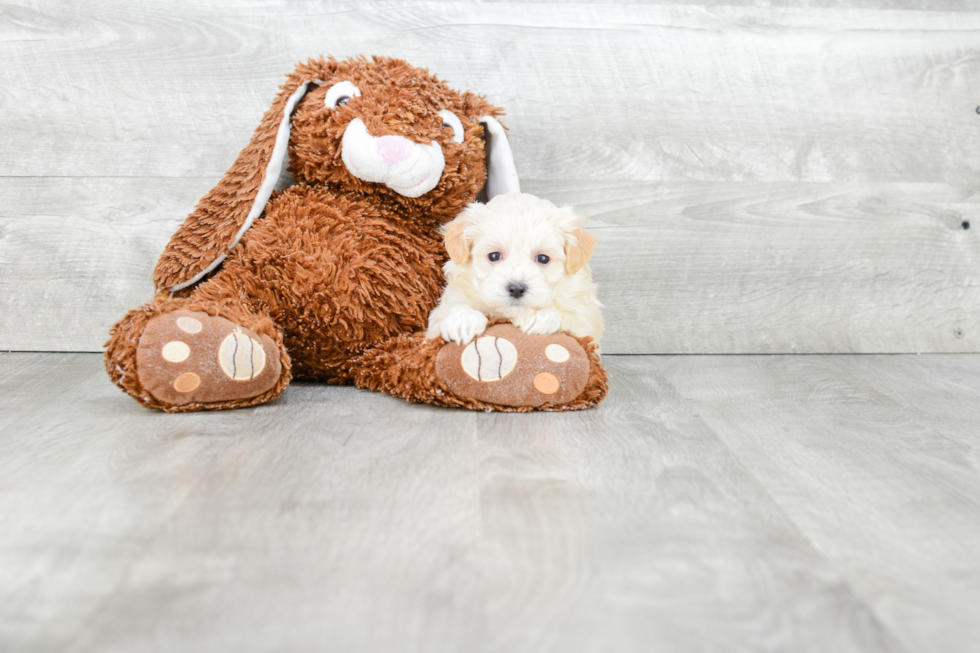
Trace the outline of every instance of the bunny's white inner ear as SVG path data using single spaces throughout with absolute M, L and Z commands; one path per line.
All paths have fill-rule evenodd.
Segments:
M 171 294 L 195 284 L 215 269 L 226 257 L 253 223 L 256 218 L 261 215 L 276 185 L 285 162 L 290 132 L 290 122 L 292 113 L 298 103 L 303 97 L 310 82 L 302 82 L 286 103 L 277 133 L 274 147 L 261 184 L 258 190 L 246 219 L 225 251 L 203 270 L 192 278 L 171 288 Z
M 488 153 L 487 188 L 488 199 L 504 194 L 520 192 L 520 184 L 512 151 L 503 126 L 493 116 L 484 116 L 479 118 L 479 122 L 483 123 L 486 132 Z

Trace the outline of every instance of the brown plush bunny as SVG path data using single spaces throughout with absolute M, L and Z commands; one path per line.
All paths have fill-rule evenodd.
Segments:
M 173 237 L 154 270 L 157 300 L 129 313 L 113 327 L 105 356 L 106 369 L 115 383 L 146 406 L 173 412 L 248 406 L 272 400 L 282 393 L 292 376 L 381 390 L 410 400 L 449 406 L 502 410 L 577 409 L 595 405 L 606 393 L 606 377 L 593 342 L 561 334 L 545 337 L 525 335 L 507 323 L 491 327 L 482 339 L 484 345 L 502 337 L 518 359 L 507 379 L 475 380 L 456 345 L 425 339 L 426 320 L 441 292 L 446 256 L 439 229 L 484 190 L 490 196 L 520 190 L 509 144 L 497 117 L 503 112 L 476 94 L 455 92 L 428 72 L 393 58 L 313 59 L 292 71 L 249 143 L 221 181 L 202 200 Z M 287 152 L 295 186 L 273 193 Z M 571 353 L 560 365 L 541 353 L 556 342 Z

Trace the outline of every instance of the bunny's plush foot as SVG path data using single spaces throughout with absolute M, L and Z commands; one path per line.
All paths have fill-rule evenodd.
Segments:
M 535 407 L 566 404 L 581 395 L 589 380 L 590 366 L 589 356 L 577 340 L 562 332 L 547 336 L 529 335 L 509 324 L 500 324 L 492 327 L 464 347 L 451 342 L 441 349 L 436 360 L 436 374 L 455 395 L 491 404 L 512 407 Z
M 164 300 L 133 311 L 115 326 L 106 354 L 106 366 L 115 383 L 146 406 L 172 412 L 219 409 L 253 405 L 274 399 L 282 392 L 289 380 L 289 360 L 283 348 L 281 335 L 268 318 L 254 316 L 236 308 L 175 300 Z
M 544 336 L 526 334 L 509 323 L 491 325 L 481 336 L 464 346 L 445 342 L 442 338 L 426 339 L 423 334 L 400 336 L 366 352 L 355 363 L 354 377 L 356 385 L 418 402 L 482 410 L 521 412 L 536 410 L 580 410 L 597 405 L 607 394 L 607 375 L 600 360 L 595 343 L 589 338 L 578 339 L 563 333 Z
M 179 310 L 158 316 L 148 322 L 139 340 L 136 355 L 138 377 L 141 385 L 159 400 L 170 405 L 204 404 L 251 399 L 273 388 L 281 373 L 278 347 L 270 337 L 256 334 L 222 317 L 214 317 L 202 312 Z

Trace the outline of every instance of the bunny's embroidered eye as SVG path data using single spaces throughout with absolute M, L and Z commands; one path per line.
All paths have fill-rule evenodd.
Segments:
M 535 259 L 538 263 L 542 264 L 546 264 L 550 261 L 550 257 L 546 255 L 542 254 L 540 254 Z
M 464 132 L 462 124 L 460 120 L 455 114 L 448 110 L 441 110 L 438 114 L 443 120 L 443 129 L 452 129 L 453 133 L 453 141 L 457 143 L 463 143 Z
M 496 262 L 500 260 L 501 260 L 501 253 L 499 252 L 493 252 L 488 255 L 488 259 L 492 262 Z
M 352 83 L 348 81 L 342 81 L 331 86 L 327 92 L 325 102 L 326 107 L 332 109 L 345 104 L 353 97 L 357 97 L 361 95 L 360 90 Z

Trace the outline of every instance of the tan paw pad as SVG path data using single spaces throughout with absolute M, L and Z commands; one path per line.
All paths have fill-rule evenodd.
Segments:
M 176 391 L 182 393 L 186 393 L 191 392 L 200 386 L 201 380 L 198 375 L 190 372 L 185 372 L 177 377 L 174 381 L 173 386 Z
M 488 382 L 497 381 L 502 379 L 512 372 L 517 363 L 517 352 L 514 346 L 509 341 L 491 336 L 483 336 L 475 340 L 465 347 L 461 356 L 461 364 L 464 371 L 473 379 L 477 381 Z
M 545 355 L 550 360 L 559 363 L 564 363 L 569 359 L 570 355 L 569 351 L 564 347 L 558 344 L 550 344 L 545 349 Z
M 253 379 L 262 372 L 266 363 L 266 356 L 261 344 L 255 339 L 244 334 L 241 329 L 237 329 L 223 340 L 219 349 L 219 362 L 222 369 L 228 378 L 237 381 L 247 381 Z
M 187 359 L 190 355 L 190 349 L 188 345 L 181 341 L 172 341 L 163 346 L 161 353 L 164 359 L 172 363 L 178 363 Z
M 183 331 L 190 334 L 198 334 L 203 328 L 202 322 L 195 318 L 187 316 L 184 316 L 177 319 L 176 322 L 177 327 Z
M 546 395 L 554 395 L 560 388 L 560 382 L 556 376 L 547 372 L 542 372 L 535 377 L 533 383 L 534 387 L 540 392 Z

